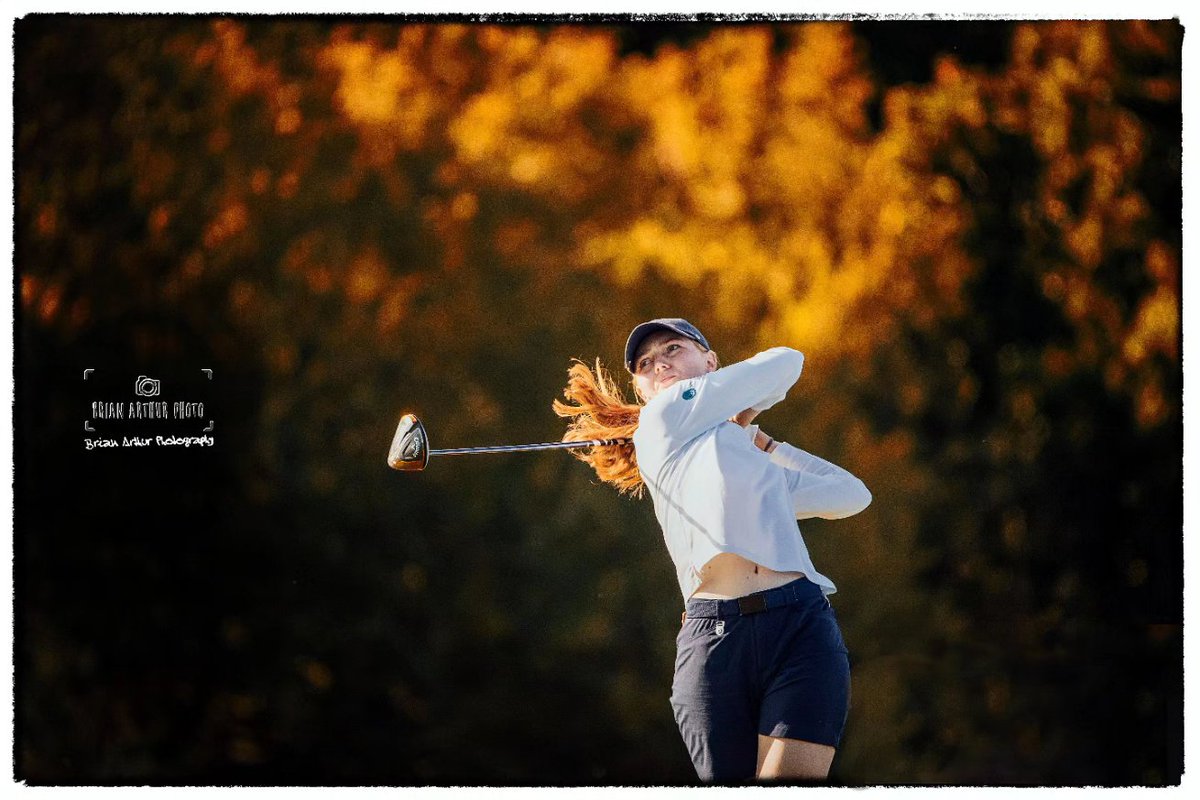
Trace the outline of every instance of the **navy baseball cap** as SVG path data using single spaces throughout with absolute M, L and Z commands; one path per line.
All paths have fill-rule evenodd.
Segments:
M 633 360 L 638 348 L 647 336 L 657 331 L 664 330 L 673 332 L 698 343 L 706 350 L 712 350 L 702 333 L 688 321 L 681 318 L 661 318 L 642 323 L 635 327 L 628 337 L 625 349 L 625 361 L 628 372 L 634 373 Z

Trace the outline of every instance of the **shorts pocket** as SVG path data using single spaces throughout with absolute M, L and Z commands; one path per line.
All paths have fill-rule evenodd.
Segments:
M 739 617 L 722 619 L 710 618 L 689 619 L 678 635 L 672 692 L 677 697 L 707 697 L 739 692 L 748 657 L 753 654 L 746 646 L 749 640 L 738 632 L 749 634 L 749 630 L 739 625 Z
M 676 637 L 677 645 L 681 647 L 689 643 L 707 636 L 717 635 L 718 626 L 723 629 L 725 625 L 717 626 L 722 621 L 714 618 L 700 618 L 686 618 Z
M 788 638 L 795 637 L 797 647 L 810 652 L 835 652 L 849 654 L 835 614 L 827 598 L 823 596 L 815 599 L 809 605 L 797 604 L 791 624 L 792 633 Z

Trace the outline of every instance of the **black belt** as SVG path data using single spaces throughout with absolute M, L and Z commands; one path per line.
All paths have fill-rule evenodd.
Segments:
M 687 600 L 685 616 L 689 618 L 720 618 L 753 614 L 797 602 L 812 595 L 814 589 L 820 593 L 820 589 L 805 578 L 801 578 L 782 586 L 737 598 L 724 599 L 696 598 Z
M 761 594 L 753 594 L 747 596 L 736 598 L 738 612 L 743 615 L 757 613 L 767 610 L 767 601 L 765 595 Z

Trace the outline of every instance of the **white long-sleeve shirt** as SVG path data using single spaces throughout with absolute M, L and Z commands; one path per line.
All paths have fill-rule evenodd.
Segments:
M 842 468 L 782 441 L 770 456 L 757 448 L 746 430 L 729 419 L 747 408 L 766 410 L 784 398 L 803 370 L 803 354 L 790 348 L 776 346 L 746 360 L 691 379 L 677 381 L 644 404 L 633 439 L 639 470 L 649 491 L 685 601 L 700 584 L 699 571 L 713 556 L 730 551 L 776 571 L 801 571 L 828 595 L 836 591 L 835 585 L 815 569 L 795 520 L 814 517 L 838 519 L 860 512 L 871 502 L 871 495 L 861 480 Z

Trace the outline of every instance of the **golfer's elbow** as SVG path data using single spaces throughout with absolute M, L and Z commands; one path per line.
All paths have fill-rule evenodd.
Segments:
M 873 498 L 871 493 L 862 480 L 856 477 L 847 479 L 844 489 L 843 502 L 837 510 L 824 518 L 829 519 L 841 519 L 855 515 L 866 509 L 870 504 Z
M 861 480 L 856 478 L 856 483 L 857 503 L 855 509 L 851 514 L 856 514 L 866 509 L 871 504 L 873 497 L 871 492 Z
M 799 378 L 804 366 L 804 353 L 788 347 L 779 346 L 762 351 L 745 362 L 756 364 L 756 372 L 761 376 L 767 396 L 773 398 L 768 402 L 767 408 L 782 399 Z M 760 410 L 765 410 L 765 408 L 755 405 Z M 766 384 L 770 384 L 769 390 Z
M 802 373 L 805 358 L 802 352 L 786 347 L 778 347 L 771 350 L 779 360 L 783 378 L 782 382 L 785 391 L 796 383 Z

